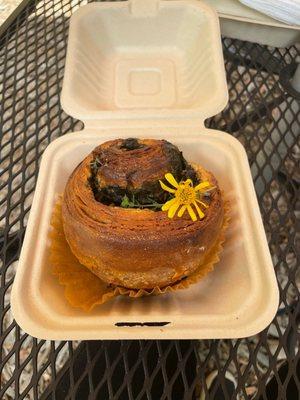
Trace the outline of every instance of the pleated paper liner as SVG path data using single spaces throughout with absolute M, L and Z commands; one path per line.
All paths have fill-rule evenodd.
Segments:
M 224 210 L 225 212 L 223 225 L 218 238 L 214 246 L 207 255 L 204 261 L 194 273 L 187 277 L 171 285 L 162 288 L 156 287 L 150 290 L 140 289 L 130 289 L 123 287 L 109 285 L 91 272 L 77 260 L 71 251 L 64 234 L 62 222 L 61 209 L 61 196 L 54 207 L 51 223 L 52 229 L 50 235 L 51 242 L 50 247 L 50 261 L 52 272 L 58 279 L 59 283 L 65 287 L 64 295 L 71 306 L 80 308 L 87 312 L 92 310 L 96 306 L 104 303 L 115 297 L 122 295 L 136 298 L 144 296 L 165 294 L 165 293 L 187 288 L 192 284 L 196 283 L 208 274 L 219 260 L 219 256 L 223 248 L 223 244 L 225 239 L 225 232 L 229 222 L 229 203 L 225 202 Z

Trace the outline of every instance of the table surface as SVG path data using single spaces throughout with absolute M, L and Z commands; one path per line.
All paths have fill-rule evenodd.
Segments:
M 222 113 L 206 121 L 207 126 L 228 132 L 240 140 L 246 149 L 280 289 L 280 304 L 278 312 L 269 327 L 259 334 L 249 338 L 233 340 L 169 341 L 133 341 L 53 342 L 32 338 L 20 329 L 13 319 L 10 309 L 10 294 L 35 187 L 41 155 L 50 141 L 68 132 L 81 130 L 82 123 L 71 118 L 62 111 L 59 100 L 64 70 L 69 19 L 74 10 L 86 2 L 79 0 L 47 0 L 41 1 L 30 1 L 0 38 L 0 83 L 2 98 L 0 113 L 1 123 L 0 164 L 0 224 L 1 274 L 0 298 L 1 304 L 1 381 L 0 398 L 7 399 L 189 399 L 198 398 L 202 389 L 207 399 L 212 399 L 220 388 L 225 398 L 264 399 L 297 399 L 300 393 L 299 333 L 297 329 L 300 315 L 299 288 L 300 278 L 296 247 L 296 220 L 299 215 L 299 149 L 300 115 L 299 94 L 291 88 L 291 78 L 295 70 L 295 60 L 300 54 L 299 48 L 280 49 L 224 38 L 223 46 L 229 93 L 229 104 Z M 206 376 L 217 371 L 217 383 L 212 393 L 208 393 Z M 225 384 L 225 376 L 230 372 L 236 382 L 236 387 L 231 397 Z

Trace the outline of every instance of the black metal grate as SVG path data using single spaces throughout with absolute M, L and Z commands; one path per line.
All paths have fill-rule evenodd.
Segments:
M 37 340 L 24 333 L 13 320 L 10 311 L 10 293 L 37 177 L 40 157 L 48 143 L 60 135 L 82 128 L 82 123 L 74 120 L 61 111 L 59 100 L 64 67 L 69 16 L 86 1 L 74 0 L 31 1 L 0 39 L 1 125 L 0 207 L 1 285 L 0 291 L 1 311 L 1 381 L 0 398 L 7 399 L 156 399 L 186 399 L 199 398 L 202 389 L 206 399 L 214 399 L 220 389 L 226 399 L 278 399 L 296 399 L 300 397 L 299 327 L 300 313 L 299 291 L 300 275 L 297 262 L 296 219 L 299 214 L 299 156 L 300 110 L 299 95 L 290 84 L 300 52 L 296 47 L 277 49 L 225 38 L 223 43 L 230 98 L 227 108 L 219 115 L 207 121 L 207 125 L 229 132 L 238 138 L 246 148 L 257 192 L 280 289 L 280 304 L 278 312 L 271 325 L 258 335 L 246 339 L 232 340 L 190 341 L 55 342 Z M 217 384 L 209 394 L 205 377 L 214 370 L 218 372 Z M 228 371 L 235 377 L 236 387 L 233 394 L 229 394 L 225 381 Z

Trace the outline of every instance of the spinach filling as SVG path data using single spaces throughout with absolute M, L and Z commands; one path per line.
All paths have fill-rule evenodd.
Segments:
M 135 171 L 128 172 L 126 176 L 127 182 L 126 187 L 121 187 L 117 185 L 101 185 L 101 168 L 106 167 L 110 160 L 94 152 L 92 160 L 90 164 L 90 170 L 91 174 L 89 178 L 89 183 L 93 191 L 95 199 L 100 202 L 107 205 L 114 205 L 126 208 L 139 208 L 143 209 L 147 208 L 155 211 L 160 210 L 162 205 L 167 201 L 173 197 L 171 193 L 169 193 L 162 189 L 159 183 L 159 179 L 164 180 L 164 174 L 162 174 L 154 180 L 146 180 L 138 187 L 132 188 L 130 177 L 130 173 L 134 173 Z M 176 146 L 164 140 L 162 143 L 162 151 L 168 165 L 168 170 L 163 173 L 171 172 L 178 182 L 183 181 L 189 178 L 193 181 L 195 186 L 199 181 L 197 174 L 190 164 L 185 160 L 182 154 Z M 129 138 L 121 141 L 118 148 L 127 153 L 132 152 L 138 149 L 147 151 L 148 146 L 137 139 L 133 138 Z M 136 160 L 138 163 L 141 158 Z

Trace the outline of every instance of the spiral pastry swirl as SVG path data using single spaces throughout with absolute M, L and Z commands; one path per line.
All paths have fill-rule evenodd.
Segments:
M 82 264 L 107 283 L 137 289 L 150 289 L 169 285 L 189 275 L 197 269 L 216 241 L 223 222 L 224 213 L 222 197 L 216 180 L 212 174 L 197 164 L 189 165 L 177 148 L 164 140 L 144 139 L 118 139 L 101 144 L 82 161 L 72 173 L 65 188 L 62 207 L 63 226 L 66 238 L 72 251 Z M 142 205 L 148 202 L 149 196 L 157 202 L 164 201 L 167 194 L 159 189 L 158 179 L 163 179 L 166 172 L 172 172 L 178 180 L 191 176 L 196 183 L 208 179 L 216 188 L 211 195 L 209 206 L 206 211 L 204 219 L 193 222 L 187 214 L 181 217 L 168 218 L 167 213 L 158 209 L 154 210 Z M 140 208 L 124 208 L 120 206 L 122 198 L 133 193 L 139 200 Z

